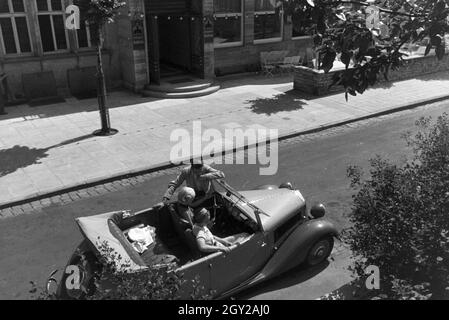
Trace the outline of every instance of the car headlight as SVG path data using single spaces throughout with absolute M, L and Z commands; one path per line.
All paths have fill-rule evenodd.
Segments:
M 288 189 L 293 190 L 293 188 L 292 183 L 288 182 L 284 182 L 286 183 L 282 183 L 279 187 L 280 188 L 284 188 Z
M 326 212 L 325 206 L 323 204 L 319 203 L 317 203 L 312 206 L 310 210 L 310 214 L 314 219 L 320 218 L 324 216 Z

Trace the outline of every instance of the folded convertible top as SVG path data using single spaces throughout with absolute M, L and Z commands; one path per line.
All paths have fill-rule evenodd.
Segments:
M 86 217 L 77 218 L 76 221 L 86 239 L 88 239 L 97 250 L 99 254 L 106 258 L 110 262 L 115 261 L 118 271 L 138 271 L 146 268 L 145 263 L 127 240 L 120 229 L 117 225 L 116 220 L 121 218 L 122 211 L 115 211 L 112 212 Z M 107 247 L 108 251 L 112 250 L 113 254 L 105 254 L 105 250 Z

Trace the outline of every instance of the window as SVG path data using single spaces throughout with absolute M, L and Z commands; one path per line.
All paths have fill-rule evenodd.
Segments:
M 26 9 L 24 4 L 24 0 L 0 0 L 0 44 L 2 53 L 8 55 L 27 54 L 32 53 L 27 15 L 26 14 Z
M 255 0 L 254 32 L 255 43 L 260 42 L 273 41 L 282 40 L 283 24 L 282 12 L 281 7 L 278 7 L 277 3 L 280 3 L 275 0 Z
M 38 15 L 38 23 L 40 31 L 41 42 L 44 53 L 64 50 L 68 50 L 67 32 L 65 25 L 65 7 L 62 3 L 62 0 L 36 0 Z
M 81 22 L 80 25 L 80 29 L 77 30 L 77 42 L 78 48 L 82 49 L 83 48 L 89 48 L 93 46 L 90 30 L 86 23 Z
M 80 49 L 86 48 L 90 48 L 94 46 L 97 33 L 90 29 L 85 20 L 83 21 L 84 20 L 80 21 L 80 29 L 76 30 L 76 37 L 77 47 Z M 78 5 L 79 0 L 74 0 L 72 4 Z
M 243 44 L 243 0 L 214 0 L 214 43 L 215 47 L 237 46 Z
M 292 14 L 292 37 L 293 39 L 298 38 L 309 36 L 306 31 L 304 27 L 304 17 L 301 11 L 299 11 Z

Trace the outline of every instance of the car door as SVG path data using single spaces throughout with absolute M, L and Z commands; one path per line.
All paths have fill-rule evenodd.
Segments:
M 191 293 L 195 290 L 198 295 L 209 294 L 211 289 L 210 273 L 209 264 L 210 257 L 207 256 L 200 259 L 194 261 L 185 265 L 178 269 L 177 268 L 177 273 L 182 276 L 182 278 L 184 281 L 181 287 L 181 298 L 186 299 L 190 299 Z
M 262 268 L 269 258 L 272 252 L 272 247 L 268 242 L 268 237 L 262 232 L 257 232 L 248 240 L 235 248 L 228 253 L 216 253 L 209 261 L 210 281 L 211 289 L 218 294 L 225 292 L 233 288 L 249 278 Z

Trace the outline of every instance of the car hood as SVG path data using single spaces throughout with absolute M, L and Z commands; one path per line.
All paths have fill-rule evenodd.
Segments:
M 240 191 L 239 193 L 245 197 L 249 202 L 261 209 L 264 213 L 260 213 L 261 222 L 265 231 L 271 230 L 281 224 L 289 218 L 297 213 L 305 204 L 304 196 L 297 190 L 293 190 L 282 188 L 277 189 L 267 190 L 260 190 Z M 243 203 L 239 203 L 249 212 L 254 211 Z

